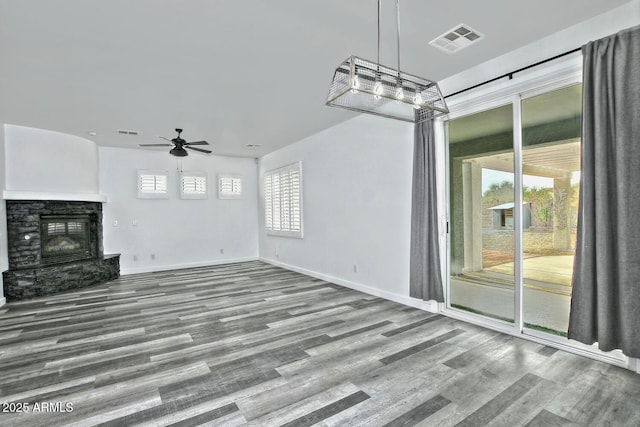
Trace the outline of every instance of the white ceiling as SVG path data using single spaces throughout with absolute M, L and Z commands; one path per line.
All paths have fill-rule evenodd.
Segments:
M 350 118 L 355 114 L 323 106 L 334 68 L 350 54 L 376 59 L 376 0 L 0 0 L 0 122 L 60 131 L 92 139 L 100 145 L 136 148 L 139 143 L 159 143 L 158 135 L 173 137 L 176 126 L 184 129 L 183 137 L 188 140 L 208 139 L 216 154 L 258 157 Z M 629 0 L 539 0 L 535 1 L 475 0 L 439 1 L 407 0 L 401 1 L 401 69 L 438 81 L 618 6 Z M 451 56 L 428 45 L 429 41 L 461 22 L 486 34 L 484 40 Z M 383 0 L 382 63 L 395 64 L 394 0 Z M 117 129 L 138 130 L 139 136 L 119 136 Z M 251 149 L 246 144 L 260 144 L 261 148 Z

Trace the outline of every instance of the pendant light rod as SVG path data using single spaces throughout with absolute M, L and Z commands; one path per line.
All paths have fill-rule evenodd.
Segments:
M 380 61 L 380 57 L 381 35 L 381 0 L 378 0 L 378 5 L 377 26 L 377 62 L 379 68 Z
M 396 0 L 396 21 L 397 59 L 397 68 L 398 74 L 400 71 L 400 19 L 399 4 L 399 0 Z M 377 28 L 377 64 L 380 65 L 381 36 L 381 12 L 382 8 L 381 3 L 382 0 L 378 0 L 378 5 Z
M 396 0 L 396 12 L 397 28 L 396 26 L 397 32 L 397 63 L 398 73 L 400 73 L 400 19 L 399 4 L 399 0 Z

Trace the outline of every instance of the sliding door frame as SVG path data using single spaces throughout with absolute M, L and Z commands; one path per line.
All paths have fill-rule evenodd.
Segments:
M 457 309 L 451 307 L 450 273 L 451 269 L 451 236 L 447 233 L 445 245 L 441 244 L 441 252 L 445 260 L 443 272 L 443 282 L 445 286 L 445 303 L 439 305 L 440 312 L 448 316 L 563 350 L 633 370 L 640 370 L 640 361 L 624 356 L 621 351 L 602 352 L 595 345 L 589 346 L 576 341 L 524 327 L 523 318 L 523 265 L 522 188 L 523 184 L 522 167 L 522 118 L 521 101 L 525 99 L 582 82 L 581 55 L 573 55 L 553 63 L 544 65 L 518 76 L 518 78 L 493 84 L 452 97 L 447 100 L 451 113 L 441 119 L 445 128 L 448 121 L 506 105 L 512 105 L 513 117 L 514 194 L 514 243 L 515 247 L 514 274 L 515 278 L 514 295 L 514 323 L 508 322 Z M 436 142 L 440 148 L 440 156 L 439 161 L 446 165 L 444 175 L 440 188 L 446 195 L 440 201 L 441 222 L 449 223 L 450 219 L 450 191 L 448 132 L 443 132 Z

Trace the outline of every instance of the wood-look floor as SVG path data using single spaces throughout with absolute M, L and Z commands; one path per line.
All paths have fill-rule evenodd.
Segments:
M 0 413 L 0 426 L 102 425 L 107 426 L 221 425 L 288 426 L 413 426 L 499 426 L 640 425 L 640 375 L 618 368 L 442 316 L 431 314 L 258 262 L 238 264 L 127 276 L 104 285 L 82 291 L 6 305 L 0 309 L 0 401 L 5 409 L 16 410 L 7 401 L 29 406 L 29 413 Z

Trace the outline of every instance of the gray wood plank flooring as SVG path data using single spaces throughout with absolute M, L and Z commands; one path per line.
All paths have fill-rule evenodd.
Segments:
M 163 426 L 234 425 L 270 426 L 640 426 L 640 376 L 632 372 L 459 321 L 414 309 L 256 261 L 236 264 L 125 276 L 106 284 L 81 291 L 8 304 L 0 309 L 0 380 L 0 426 Z

